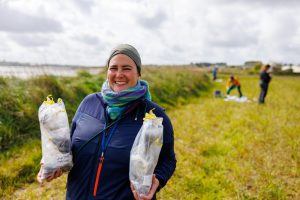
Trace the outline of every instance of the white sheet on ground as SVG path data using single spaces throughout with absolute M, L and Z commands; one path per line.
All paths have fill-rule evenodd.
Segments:
M 241 103 L 250 102 L 250 100 L 245 96 L 240 97 L 236 96 L 227 95 L 224 99 L 224 101 L 233 101 Z

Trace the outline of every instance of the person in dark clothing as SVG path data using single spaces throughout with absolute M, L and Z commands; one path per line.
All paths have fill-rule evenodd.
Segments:
M 212 72 L 214 82 L 217 78 L 217 70 L 218 70 L 217 66 L 214 66 Z
M 269 70 L 271 66 L 268 64 L 263 66 L 261 71 L 260 74 L 260 91 L 259 100 L 259 104 L 261 104 L 265 103 L 265 98 L 267 94 L 268 90 L 268 87 L 271 80 L 271 77 L 269 73 L 268 74 L 268 70 Z
M 126 44 L 121 44 L 116 47 L 112 51 L 107 62 L 107 79 L 102 86 L 101 92 L 91 94 L 84 98 L 79 107 L 72 121 L 71 132 L 71 138 L 73 158 L 74 165 L 68 175 L 66 200 L 78 199 L 107 200 L 139 199 L 144 200 L 156 199 L 156 193 L 163 187 L 164 187 L 174 172 L 176 167 L 176 159 L 174 149 L 174 138 L 172 124 L 170 120 L 163 109 L 152 101 L 147 81 L 140 80 L 141 74 L 141 61 L 139 53 L 133 46 Z M 152 109 L 156 116 L 163 118 L 163 143 L 156 167 L 152 176 L 152 185 L 148 195 L 138 195 L 129 179 L 130 153 L 133 143 L 143 123 L 144 114 L 150 111 Z M 59 172 L 48 178 L 50 181 L 62 174 Z

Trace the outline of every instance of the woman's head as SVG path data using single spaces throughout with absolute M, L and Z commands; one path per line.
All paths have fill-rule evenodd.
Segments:
M 137 83 L 141 74 L 141 61 L 140 56 L 138 52 L 133 46 L 126 44 L 121 44 L 119 45 L 113 49 L 107 62 L 108 69 L 107 74 L 107 79 L 112 90 L 116 92 L 119 92 L 135 86 Z
M 270 69 L 272 67 L 268 64 L 262 66 L 262 71 L 266 71 Z
M 139 75 L 141 75 L 141 59 L 138 51 L 132 46 L 128 44 L 119 44 L 112 50 L 110 55 L 107 61 L 107 65 L 109 68 L 110 61 L 113 57 L 119 54 L 124 54 L 131 58 L 134 62 L 137 68 Z

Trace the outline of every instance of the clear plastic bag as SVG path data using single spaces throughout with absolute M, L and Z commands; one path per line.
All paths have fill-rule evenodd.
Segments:
M 61 169 L 64 171 L 69 171 L 73 165 L 72 161 L 72 157 L 70 145 L 71 144 L 70 137 L 70 131 L 67 114 L 62 99 L 58 99 L 57 103 L 55 103 L 50 94 L 47 98 L 39 108 L 38 114 L 40 125 L 42 145 L 42 154 L 43 158 L 42 161 L 41 180 L 45 179 L 53 174 L 56 170 Z
M 130 165 L 129 176 L 130 180 L 133 184 L 139 196 L 141 194 L 147 195 L 151 187 L 152 183 L 152 179 L 153 173 L 158 161 L 159 156 L 163 142 L 163 126 L 162 124 L 163 118 L 155 116 L 151 109 L 150 114 L 146 113 L 143 124 L 136 137 L 131 150 L 130 157 Z

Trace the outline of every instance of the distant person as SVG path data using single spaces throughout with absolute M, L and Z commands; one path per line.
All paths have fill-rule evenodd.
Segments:
M 269 84 L 271 80 L 271 77 L 268 71 L 269 70 L 271 66 L 269 64 L 262 66 L 262 68 L 260 74 L 260 90 L 261 88 L 259 98 L 259 104 L 261 104 L 265 103 L 265 98 L 267 94 Z
M 215 81 L 217 78 L 217 70 L 218 70 L 217 66 L 214 66 L 213 71 L 212 69 L 213 80 Z
M 240 82 L 232 75 L 231 75 L 226 84 L 227 94 L 228 96 L 232 90 L 236 88 L 237 88 L 238 92 L 239 92 L 239 96 L 241 97 L 244 95 L 242 95 Z
M 126 44 L 121 44 L 113 49 L 107 60 L 107 78 L 102 85 L 102 90 L 85 97 L 78 108 L 72 122 L 71 131 L 71 140 L 74 165 L 68 175 L 66 199 L 71 200 L 93 199 L 114 200 L 145 200 L 156 199 L 156 193 L 163 187 L 164 187 L 174 172 L 176 165 L 176 159 L 174 149 L 174 138 L 172 124 L 169 118 L 163 108 L 151 101 L 151 97 L 147 81 L 141 80 L 141 59 L 139 53 L 133 46 Z M 163 142 L 158 161 L 153 174 L 148 176 L 144 179 L 144 183 L 151 187 L 148 194 L 138 196 L 137 192 L 129 178 L 130 152 L 136 136 L 142 126 L 145 113 L 153 109 L 156 116 L 163 118 Z M 60 176 L 63 172 L 59 171 L 47 179 L 49 181 Z

